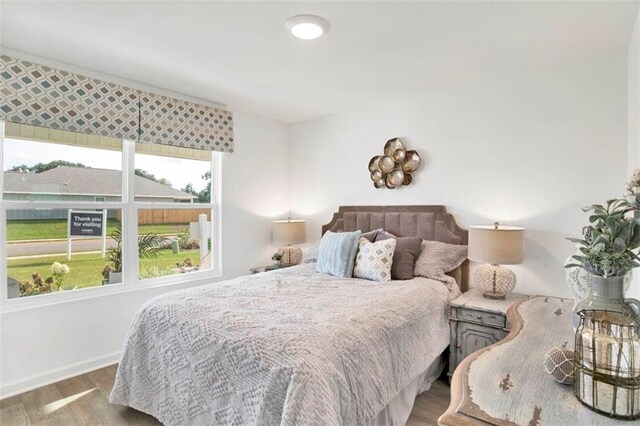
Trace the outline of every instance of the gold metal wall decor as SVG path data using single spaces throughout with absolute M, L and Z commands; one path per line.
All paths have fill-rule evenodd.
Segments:
M 420 155 L 414 150 L 406 150 L 400 138 L 394 138 L 387 141 L 384 148 L 384 155 L 373 156 L 370 161 L 368 166 L 371 180 L 376 188 L 384 188 L 393 189 L 411 184 L 413 180 L 412 174 L 420 168 L 421 160 Z

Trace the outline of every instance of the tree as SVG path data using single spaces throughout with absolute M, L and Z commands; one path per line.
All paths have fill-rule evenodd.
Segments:
M 154 175 L 147 171 L 142 169 L 135 169 L 135 175 L 142 177 L 149 180 L 168 186 L 172 186 L 171 182 L 164 178 L 158 178 Z
M 181 191 L 195 196 L 198 196 L 198 193 L 194 188 L 192 183 L 188 183 L 185 187 L 181 189 Z
M 55 160 L 47 163 L 38 163 L 33 166 L 29 167 L 24 164 L 16 166 L 11 167 L 8 171 L 12 172 L 29 173 L 40 173 L 57 168 L 62 166 L 80 168 L 89 168 L 81 163 L 75 163 L 64 160 Z
M 14 166 L 8 169 L 7 171 L 12 172 L 24 173 L 28 173 L 29 172 L 29 168 L 26 164 L 22 164 L 20 165 Z
M 202 203 L 210 203 L 211 201 L 211 173 L 210 171 L 201 176 L 205 180 L 206 184 L 205 188 L 196 195 L 198 195 L 197 202 Z
M 210 189 L 211 183 L 211 172 L 207 172 L 202 175 L 202 179 L 204 179 L 206 183 L 205 188 L 199 192 L 195 190 L 192 183 L 188 183 L 185 187 L 181 189 L 181 191 L 195 196 L 197 197 L 195 202 L 200 203 L 210 203 L 211 197 L 211 193 Z

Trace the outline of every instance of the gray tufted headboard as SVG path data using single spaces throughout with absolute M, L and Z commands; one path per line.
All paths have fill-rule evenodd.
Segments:
M 399 237 L 416 236 L 426 240 L 438 241 L 453 244 L 464 245 L 468 244 L 468 232 L 458 226 L 452 215 L 447 212 L 445 206 L 435 205 L 412 205 L 408 206 L 340 206 L 330 222 L 322 227 L 322 234 L 329 230 L 337 232 L 360 230 L 366 232 L 376 229 L 381 228 Z M 463 265 L 448 274 L 456 279 L 462 291 L 466 291 L 468 287 L 468 260 Z

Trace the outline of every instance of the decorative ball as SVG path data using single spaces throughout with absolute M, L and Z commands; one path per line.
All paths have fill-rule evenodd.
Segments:
M 385 187 L 385 180 L 386 179 L 382 178 L 374 182 L 374 187 L 378 189 L 383 187 L 384 185 Z
M 380 171 L 383 173 L 388 173 L 394 168 L 395 164 L 394 160 L 389 156 L 385 155 L 385 156 L 380 157 L 378 164 L 379 164 Z
M 375 156 L 370 160 L 368 168 L 371 173 L 372 173 L 380 170 L 379 165 L 378 163 L 381 156 Z
M 370 174 L 370 176 L 372 181 L 374 181 L 374 182 L 379 180 L 382 179 L 383 176 L 381 171 L 377 170 Z
M 405 157 L 405 153 L 406 154 L 404 149 L 399 149 L 394 152 L 392 158 L 393 156 L 394 161 L 398 162 L 398 163 L 403 161 Z
M 574 363 L 575 353 L 569 349 L 554 347 L 545 355 L 544 364 L 546 372 L 552 375 L 555 380 L 562 384 L 571 385 L 574 381 Z
M 405 172 L 404 177 L 402 184 L 405 185 L 410 185 L 412 182 L 412 175 L 408 173 L 406 173 Z
M 389 156 L 393 156 L 396 151 L 399 150 L 404 150 L 404 146 L 400 139 L 398 138 L 394 138 L 389 140 L 388 140 L 385 145 L 384 150 L 385 155 Z
M 398 168 L 394 168 L 387 176 L 387 181 L 389 182 L 396 187 L 402 185 L 404 180 L 404 173 Z
M 411 173 L 415 172 L 419 167 L 421 163 L 421 159 L 418 153 L 414 150 L 409 150 L 411 151 L 406 151 L 404 160 L 402 163 L 402 169 L 404 172 Z

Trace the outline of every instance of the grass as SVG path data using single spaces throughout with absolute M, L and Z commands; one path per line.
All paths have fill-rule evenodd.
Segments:
M 99 254 L 79 254 L 73 256 L 71 261 L 67 261 L 66 256 L 53 256 L 24 259 L 7 260 L 8 276 L 19 281 L 31 280 L 34 273 L 39 273 L 44 278 L 51 275 L 51 264 L 55 261 L 69 265 L 70 271 L 65 277 L 65 283 L 62 289 L 69 290 L 75 287 L 81 288 L 101 285 L 103 279 L 101 272 L 107 263 L 106 259 L 102 259 Z M 157 259 L 140 259 L 140 270 L 141 274 L 151 269 L 168 273 L 169 269 L 174 268 L 177 262 L 181 262 L 190 256 L 195 264 L 199 264 L 199 250 L 193 250 L 183 251 L 179 254 L 173 254 L 171 250 L 161 250 Z
M 62 239 L 67 237 L 67 219 L 47 219 L 45 220 L 7 220 L 7 241 L 31 240 L 50 239 Z M 144 234 L 152 233 L 159 234 L 175 234 L 189 227 L 189 223 L 177 224 L 147 224 L 139 225 L 139 233 Z M 112 232 L 120 223 L 117 219 L 110 218 L 107 224 L 107 233 L 109 236 Z

